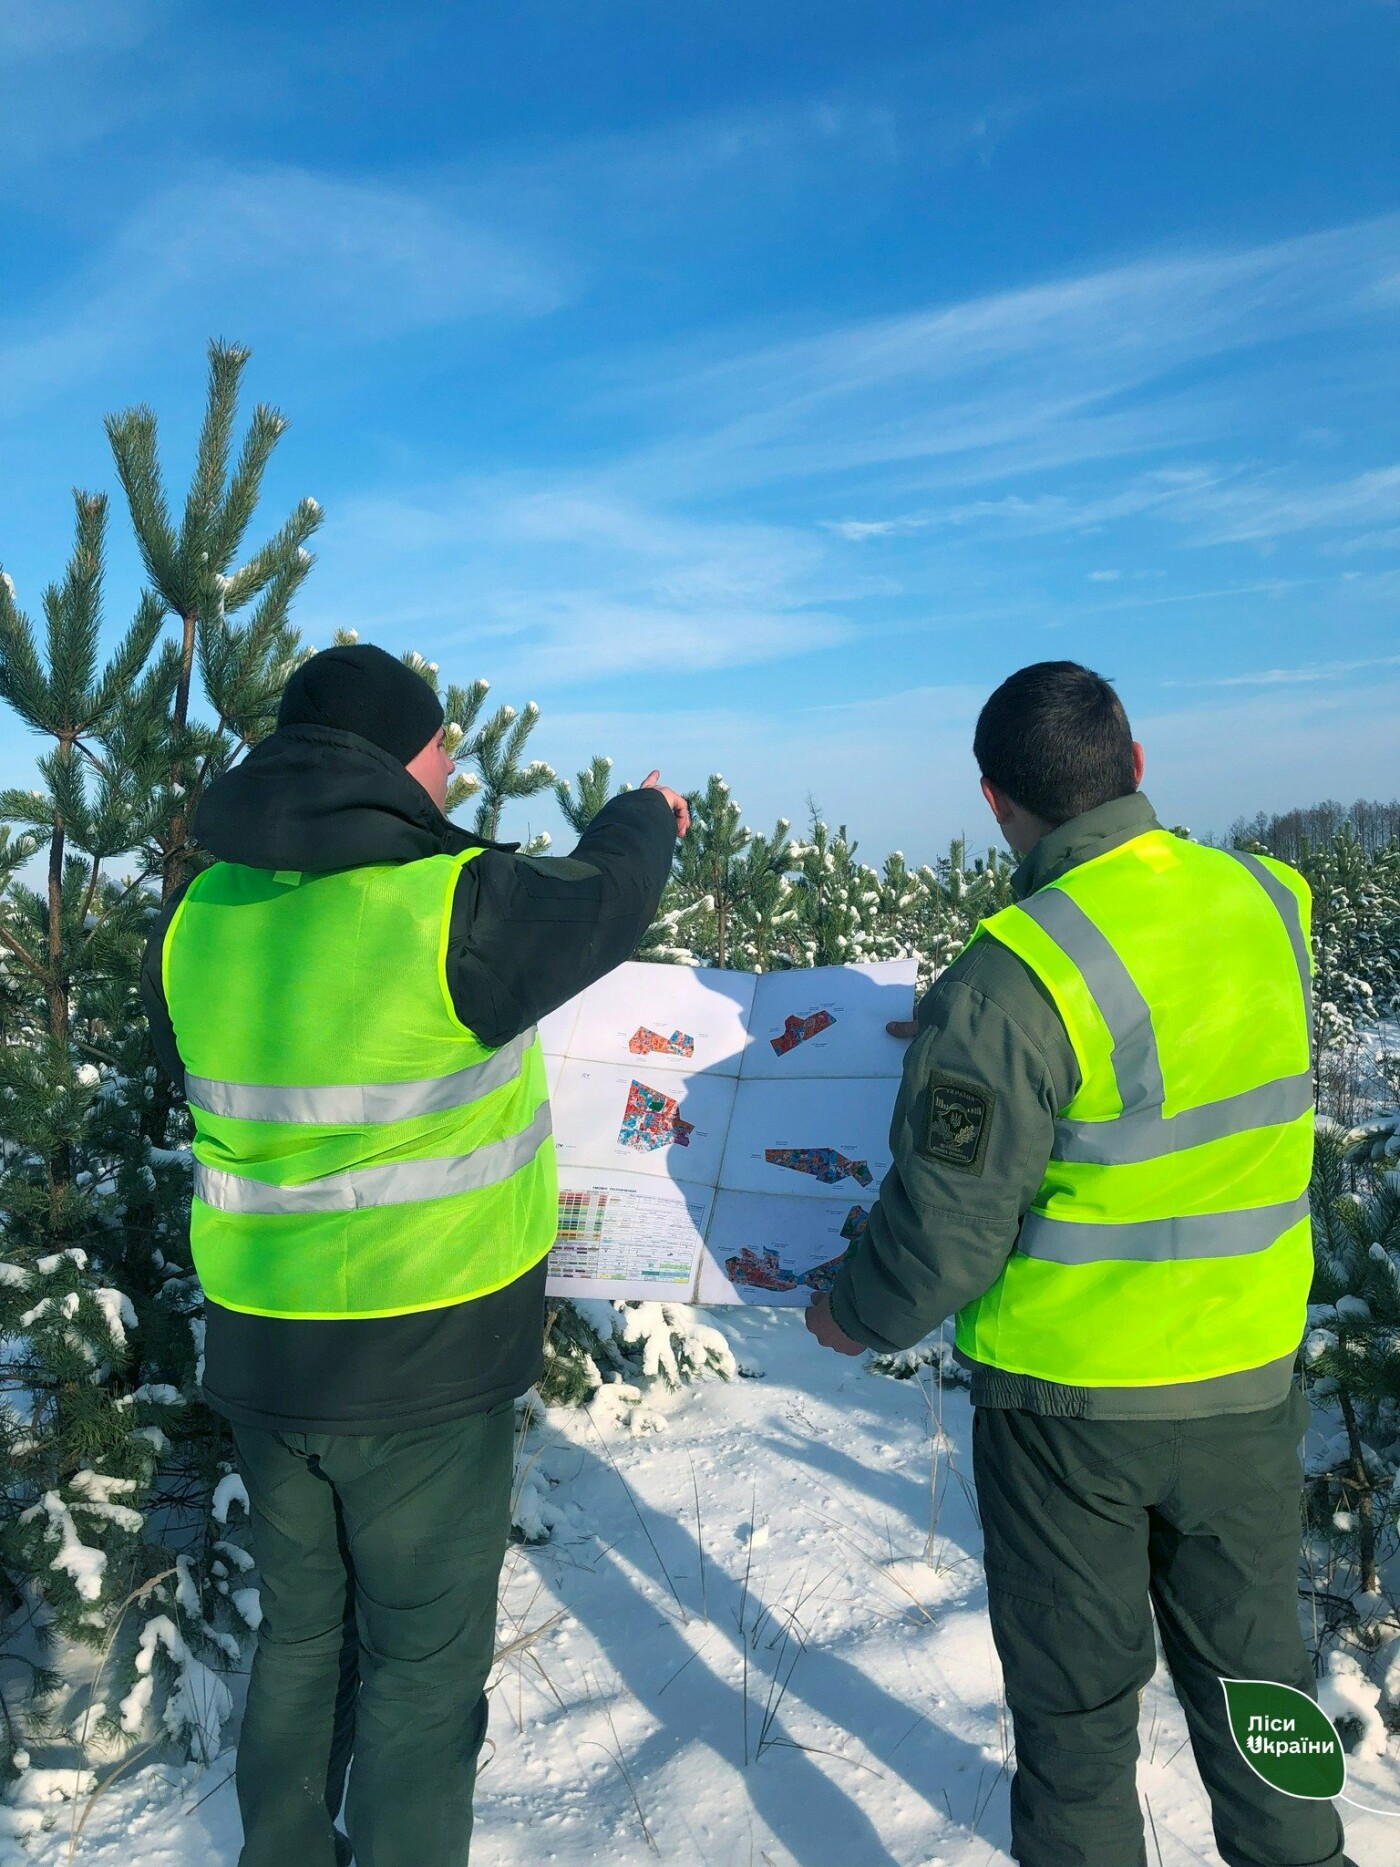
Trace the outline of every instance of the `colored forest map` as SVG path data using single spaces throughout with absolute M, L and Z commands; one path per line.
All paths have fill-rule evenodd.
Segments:
M 825 1184 L 833 1185 L 848 1177 L 868 1188 L 874 1181 L 866 1160 L 851 1158 L 830 1147 L 820 1148 L 777 1147 L 765 1150 L 764 1157 L 769 1164 L 810 1175 Z
M 663 1054 L 690 1058 L 694 1056 L 695 1044 L 693 1036 L 676 1029 L 667 1037 L 644 1026 L 639 1028 L 629 1040 L 628 1048 L 634 1055 Z
M 841 1228 L 841 1236 L 849 1242 L 843 1252 L 803 1273 L 790 1270 L 783 1265 L 780 1251 L 766 1246 L 760 1254 L 746 1247 L 725 1259 L 725 1272 L 731 1283 L 753 1289 L 784 1293 L 803 1286 L 819 1292 L 829 1292 L 841 1266 L 854 1251 L 868 1229 L 869 1215 L 864 1207 L 857 1205 L 852 1207 Z
M 668 1145 L 688 1146 L 695 1124 L 681 1118 L 677 1100 L 634 1079 L 631 1084 L 618 1139 L 621 1145 L 640 1151 L 650 1151 Z
M 787 1016 L 783 1033 L 769 1040 L 774 1052 L 781 1056 L 793 1051 L 802 1043 L 812 1038 L 837 1023 L 834 1017 L 828 1010 L 822 1009 L 805 1017 Z

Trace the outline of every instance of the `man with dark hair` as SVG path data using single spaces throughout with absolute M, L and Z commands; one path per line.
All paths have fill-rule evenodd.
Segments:
M 1217 1844 L 1228 1867 L 1343 1867 L 1341 1824 L 1329 1803 L 1294 1800 L 1256 1777 L 1231 1739 L 1221 1678 L 1265 1679 L 1316 1692 L 1298 1621 L 1300 1444 L 1308 1411 L 1293 1376 L 1312 1268 L 1308 1191 L 1313 1137 L 1309 890 L 1282 862 L 1195 845 L 1164 830 L 1139 790 L 1144 758 L 1110 683 L 1077 663 L 1054 661 L 1014 673 L 983 707 L 974 738 L 985 798 L 1020 863 L 1010 906 L 989 917 L 896 1035 L 913 1037 L 893 1122 L 893 1160 L 861 1246 L 807 1317 L 822 1345 L 846 1354 L 907 1348 L 956 1313 L 956 1355 L 971 1372 L 975 1465 L 992 1625 L 1017 1738 L 1011 1849 L 1023 1867 L 1141 1867 L 1147 1857 L 1135 1782 L 1140 1694 L 1155 1670 L 1154 1617 L 1213 1811 Z
M 453 765 L 437 697 L 421 677 L 383 649 L 353 644 L 312 656 L 288 680 L 275 732 L 212 786 L 197 815 L 196 836 L 216 860 L 166 907 L 148 946 L 141 987 L 158 1056 L 188 1099 L 195 1128 L 191 1244 L 206 1298 L 205 1397 L 232 1425 L 249 1501 L 263 1612 L 236 1764 L 245 1867 L 344 1867 L 353 1850 L 359 1867 L 465 1867 L 510 1510 L 515 1399 L 542 1373 L 546 1255 L 558 1230 L 555 1162 L 537 1020 L 625 960 L 654 916 L 689 811 L 656 774 L 602 808 L 568 859 L 530 858 L 462 831 L 443 815 Z M 353 1750 L 345 1834 L 335 1828 Z
M 1007 679 L 983 706 L 974 735 L 974 754 L 984 781 L 1048 827 L 1066 823 L 1106 803 L 1133 794 L 1140 778 L 1131 731 L 1122 703 L 1110 681 L 1072 661 L 1029 665 Z

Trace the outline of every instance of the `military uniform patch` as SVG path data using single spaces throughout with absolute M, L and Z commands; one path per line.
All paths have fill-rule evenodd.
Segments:
M 922 1151 L 925 1156 L 966 1172 L 978 1175 L 982 1174 L 987 1141 L 995 1100 L 995 1093 L 984 1087 L 956 1079 L 935 1077 L 930 1086 L 926 1132 Z

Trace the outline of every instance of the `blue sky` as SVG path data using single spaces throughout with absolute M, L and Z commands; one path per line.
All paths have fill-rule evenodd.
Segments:
M 534 747 L 564 771 L 605 750 L 634 778 L 654 762 L 687 787 L 721 770 L 756 824 L 817 804 L 876 856 L 893 845 L 926 860 L 960 829 L 984 833 L 968 743 L 980 699 L 1017 664 L 1070 655 L 1115 676 L 1150 757 L 1147 788 L 1165 817 L 1208 831 L 1261 807 L 1400 790 L 1400 111 L 1400 10 L 1393 1 L 991 4 L 553 0 L 320 8 L 146 0 L 8 0 L 0 13 L 0 556 L 30 611 L 67 552 L 70 486 L 115 488 L 100 416 L 141 399 L 158 408 L 172 481 L 186 473 L 210 334 L 250 343 L 249 389 L 292 417 L 267 488 L 268 526 L 303 492 L 328 514 L 297 620 L 313 642 L 341 623 L 545 711 Z M 134 603 L 138 571 L 117 525 L 109 598 L 113 631 Z M 6 724 L 0 776 L 18 777 L 29 747 Z

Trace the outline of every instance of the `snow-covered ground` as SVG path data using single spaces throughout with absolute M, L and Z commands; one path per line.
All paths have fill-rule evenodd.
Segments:
M 721 1863 L 731 1867 L 991 1867 L 1007 1862 L 1010 1734 L 986 1612 L 970 1473 L 970 1410 L 964 1393 L 876 1376 L 811 1344 L 795 1311 L 712 1312 L 752 1379 L 705 1384 L 648 1405 L 636 1431 L 616 1405 L 550 1415 L 533 1440 L 528 1486 L 557 1521 L 550 1543 L 511 1549 L 503 1595 L 502 1660 L 494 1693 L 489 1757 L 480 1780 L 474 1864 L 497 1867 Z M 110 1867 L 234 1867 L 240 1834 L 228 1750 L 202 1771 L 141 1767 L 75 1810 L 84 1827 L 73 1860 Z M 1140 1790 L 1150 1817 L 1148 1859 L 1165 1864 L 1215 1860 L 1206 1802 L 1194 1775 L 1181 1714 L 1161 1673 L 1145 1695 Z M 74 1804 L 49 1804 L 50 1828 L 0 1846 L 4 1867 L 67 1862 Z M 1379 1867 L 1400 1853 L 1400 1820 L 1347 1811 L 1350 1853 L 1361 1867 Z M 1383 1758 L 1353 1761 L 1350 1790 L 1360 1800 L 1400 1811 L 1400 1738 Z

